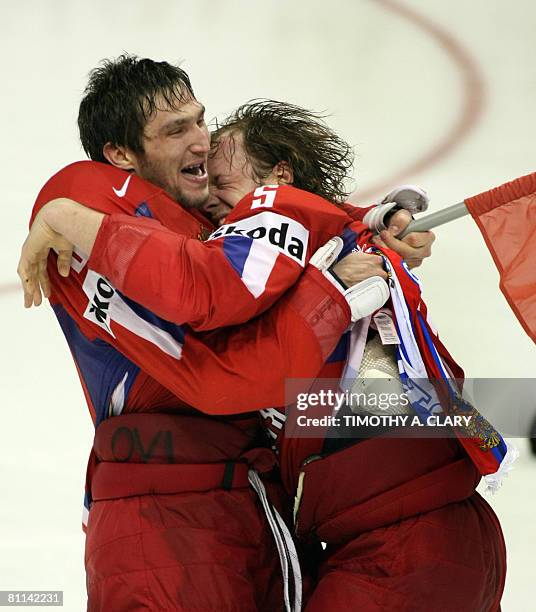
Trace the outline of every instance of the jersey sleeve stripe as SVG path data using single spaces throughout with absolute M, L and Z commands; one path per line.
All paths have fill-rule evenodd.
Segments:
M 265 290 L 268 279 L 274 268 L 279 253 L 271 247 L 257 242 L 252 244 L 249 254 L 242 273 L 242 280 L 254 297 L 259 297 Z
M 242 273 L 250 252 L 251 247 L 254 241 L 250 238 L 239 236 L 232 236 L 223 240 L 223 245 L 224 253 L 227 259 L 239 276 L 242 277 Z

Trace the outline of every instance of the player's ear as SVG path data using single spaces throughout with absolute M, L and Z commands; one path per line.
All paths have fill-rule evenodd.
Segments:
M 285 161 L 279 161 L 274 167 L 272 171 L 272 175 L 276 177 L 278 185 L 287 184 L 293 184 L 294 180 L 294 174 L 291 166 Z
M 136 170 L 136 159 L 133 153 L 126 147 L 115 145 L 108 141 L 103 148 L 103 154 L 110 164 L 122 170 Z

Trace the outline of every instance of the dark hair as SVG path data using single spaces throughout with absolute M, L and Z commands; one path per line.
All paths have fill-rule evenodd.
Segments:
M 143 153 L 143 131 L 148 118 L 160 108 L 174 108 L 188 99 L 195 97 L 187 73 L 178 67 L 165 62 L 156 62 L 150 59 L 141 59 L 134 55 L 124 54 L 114 60 L 106 59 L 102 61 L 100 66 L 90 72 L 89 79 L 79 110 L 78 121 L 81 142 L 85 152 L 93 160 L 104 162 L 103 147 L 108 142 L 120 146 L 126 146 L 138 153 Z
M 212 134 L 212 142 L 215 150 L 221 135 L 225 133 L 242 133 L 245 150 L 257 178 L 266 178 L 278 162 L 285 161 L 292 169 L 294 176 L 293 185 L 298 188 L 312 192 L 336 204 L 340 203 L 348 197 L 349 191 L 346 184 L 349 179 L 354 157 L 352 148 L 325 124 L 323 115 L 291 104 L 265 99 L 254 99 L 243 105 L 222 122 L 217 124 Z

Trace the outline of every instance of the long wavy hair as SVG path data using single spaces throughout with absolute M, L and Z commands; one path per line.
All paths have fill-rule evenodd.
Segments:
M 266 99 L 254 99 L 241 106 L 223 121 L 217 123 L 212 133 L 211 145 L 214 153 L 223 134 L 242 134 L 245 150 L 257 179 L 263 179 L 269 175 L 276 164 L 283 161 L 289 165 L 294 175 L 293 186 L 314 193 L 335 204 L 339 204 L 347 199 L 354 157 L 353 148 L 337 135 L 324 121 L 324 115 L 287 103 Z

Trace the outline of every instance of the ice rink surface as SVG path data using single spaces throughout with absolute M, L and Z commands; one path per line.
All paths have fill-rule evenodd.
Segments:
M 104 57 L 114 57 L 124 51 L 173 62 L 182 61 L 210 117 L 222 115 L 254 96 L 280 99 L 330 113 L 329 121 L 356 149 L 356 201 L 370 201 L 400 182 L 415 182 L 429 191 L 432 211 L 535 170 L 536 102 L 536 4 L 531 0 L 471 0 L 405 0 L 404 4 L 379 0 L 303 0 L 139 1 L 23 0 L 2 6 L 2 132 L 3 232 L 0 286 L 3 326 L 2 374 L 3 414 L 0 462 L 0 589 L 65 590 L 65 610 L 85 609 L 81 502 L 86 462 L 92 438 L 92 426 L 70 355 L 51 311 L 47 307 L 25 312 L 14 272 L 31 207 L 39 188 L 54 171 L 84 156 L 77 141 L 76 116 L 87 73 Z M 498 275 L 478 231 L 467 217 L 437 230 L 433 256 L 419 273 L 432 317 L 446 345 L 471 377 L 532 378 L 536 372 L 536 350 L 515 319 L 498 289 Z M 489 500 L 502 521 L 508 549 L 509 569 L 502 611 L 536 610 L 534 596 L 536 532 L 536 461 L 528 453 L 528 441 L 519 439 L 521 458 L 500 492 Z

